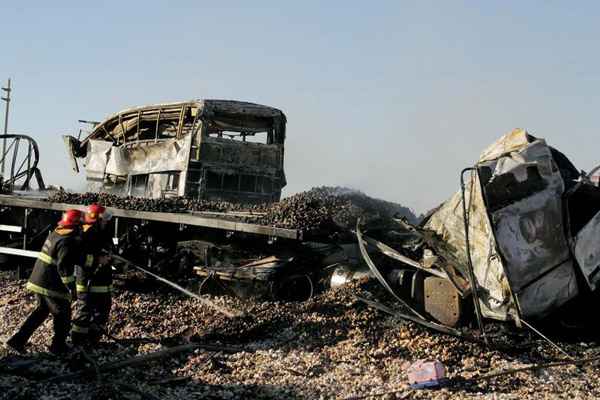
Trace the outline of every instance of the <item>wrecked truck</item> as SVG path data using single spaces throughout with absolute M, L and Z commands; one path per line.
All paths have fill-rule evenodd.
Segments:
M 286 181 L 283 165 L 286 128 L 286 115 L 274 107 L 234 100 L 194 100 L 131 108 L 117 112 L 101 122 L 92 122 L 93 128 L 86 137 L 63 136 L 74 171 L 79 172 L 82 163 L 89 191 L 111 193 L 122 196 L 123 202 L 109 208 L 115 217 L 110 225 L 115 251 L 147 266 L 184 262 L 178 254 L 177 243 L 194 240 L 196 245 L 184 255 L 194 252 L 197 256 L 184 270 L 214 260 L 231 259 L 214 250 L 234 246 L 256 249 L 253 258 L 245 252 L 231 252 L 240 265 L 253 264 L 262 253 L 271 256 L 280 248 L 294 248 L 302 243 L 302 232 L 297 229 L 279 228 L 270 224 L 253 223 L 258 215 L 244 212 L 198 212 L 190 210 L 140 211 L 132 209 L 128 196 L 136 196 L 136 201 L 170 199 L 197 199 L 208 202 L 257 203 L 272 203 L 278 201 Z M 47 232 L 55 223 L 61 212 L 69 208 L 83 209 L 91 201 L 83 194 L 72 201 L 53 200 L 51 192 L 8 191 L 0 196 L 0 252 L 2 264 L 24 270 L 30 266 Z M 262 271 L 286 269 L 289 262 L 275 257 L 259 264 Z
M 283 167 L 286 117 L 279 109 L 253 103 L 230 100 L 196 100 L 184 102 L 159 104 L 123 110 L 96 124 L 90 134 L 81 140 L 72 136 L 63 136 L 75 172 L 79 171 L 78 159 L 83 161 L 89 191 L 150 198 L 185 197 L 248 203 L 269 203 L 279 200 L 286 181 Z
M 355 257 L 339 240 L 328 237 L 330 230 L 315 229 L 323 225 L 315 209 L 307 219 L 303 214 L 318 206 L 318 201 L 311 197 L 277 207 L 286 180 L 283 167 L 286 117 L 280 110 L 259 104 L 230 100 L 195 100 L 140 107 L 120 111 L 97 123 L 86 137 L 63 136 L 75 172 L 83 165 L 89 193 L 11 192 L 0 196 L 0 252 L 3 256 L 2 265 L 17 267 L 21 276 L 37 256 L 43 239 L 62 211 L 71 208 L 82 209 L 93 201 L 106 204 L 114 217 L 109 225 L 115 253 L 141 265 L 186 279 L 191 274 L 203 276 L 208 281 L 243 283 L 274 298 L 304 299 L 311 296 L 324 266 Z M 292 209 L 298 215 L 287 218 Z
M 456 326 L 473 311 L 469 304 L 475 295 L 475 308 L 483 318 L 505 321 L 514 321 L 519 327 L 522 321 L 544 318 L 581 294 L 596 290 L 600 282 L 600 190 L 586 173 L 578 171 L 565 155 L 548 145 L 544 139 L 534 137 L 523 129 L 517 129 L 507 134 L 483 151 L 475 165 L 463 171 L 462 190 L 428 214 L 418 226 L 403 223 L 403 227 L 381 237 L 390 247 L 380 242 L 373 243 L 379 250 L 403 264 L 406 268 L 391 267 L 385 279 L 422 311 L 445 325 Z M 400 256 L 410 258 L 403 261 Z

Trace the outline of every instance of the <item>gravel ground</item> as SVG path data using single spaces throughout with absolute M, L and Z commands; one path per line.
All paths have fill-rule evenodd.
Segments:
M 27 356 L 18 356 L 3 348 L 0 353 L 0 398 L 5 399 L 191 399 L 280 399 L 413 398 L 417 399 L 474 398 L 497 399 L 546 398 L 600 398 L 600 375 L 595 365 L 565 366 L 533 372 L 524 372 L 487 381 L 473 382 L 468 379 L 487 373 L 560 359 L 561 355 L 546 344 L 524 332 L 517 332 L 503 324 L 488 325 L 488 329 L 495 341 L 510 345 L 508 351 L 491 350 L 459 339 L 431 332 L 412 323 L 402 322 L 370 309 L 354 299 L 354 294 L 370 295 L 364 291 L 377 292 L 377 286 L 370 282 L 328 291 L 304 303 L 282 303 L 243 301 L 227 297 L 212 297 L 216 303 L 245 311 L 250 317 L 230 321 L 192 300 L 161 288 L 153 288 L 144 292 L 127 290 L 123 286 L 116 289 L 112 313 L 111 334 L 120 341 L 108 340 L 89 352 L 90 357 L 98 364 L 156 351 L 191 340 L 240 348 L 235 352 L 197 350 L 169 358 L 94 376 L 52 384 L 41 382 L 46 378 L 70 372 L 77 367 L 76 360 L 55 359 L 44 352 L 52 334 L 49 321 L 33 336 Z M 33 299 L 23 289 L 24 281 L 11 281 L 3 276 L 0 280 L 0 337 L 4 340 L 14 331 L 34 305 Z M 441 360 L 454 384 L 442 389 L 407 391 L 406 368 L 411 362 L 424 358 Z M 574 357 L 590 357 L 599 353 L 593 342 L 558 343 Z M 18 370 L 8 370 L 8 365 L 27 360 L 34 361 L 29 367 Z M 159 343 L 126 342 L 122 340 L 136 338 L 161 339 Z

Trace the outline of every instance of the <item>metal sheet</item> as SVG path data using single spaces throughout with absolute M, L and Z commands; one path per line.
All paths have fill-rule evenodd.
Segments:
M 110 151 L 113 143 L 100 140 L 90 140 L 87 145 L 87 154 L 84 163 L 89 190 L 95 190 L 101 187 L 105 176 Z
M 283 153 L 283 148 L 279 145 L 258 144 L 249 142 L 242 142 L 225 139 L 209 137 L 205 137 L 203 140 L 200 159 L 204 165 L 212 169 L 217 168 L 224 172 L 229 168 L 233 174 L 240 171 L 262 175 L 276 176 L 282 170 Z
M 379 241 L 375 239 L 363 235 L 363 240 L 369 245 L 375 248 L 383 254 L 395 260 L 418 269 L 420 269 L 437 276 L 442 278 L 449 279 L 449 278 L 446 272 L 431 268 L 427 268 L 420 263 L 405 256 L 394 249 Z
M 568 260 L 533 283 L 516 293 L 523 318 L 541 318 L 562 305 L 569 300 L 574 298 L 579 292 L 573 262 Z
M 493 214 L 496 237 L 502 254 L 504 258 L 509 280 L 514 290 L 518 290 L 570 258 L 567 242 L 563 232 L 561 204 L 560 199 L 543 192 L 510 205 Z
M 493 170 L 493 175 L 483 183 L 487 207 L 491 214 L 494 233 L 512 291 L 517 295 L 521 315 L 539 317 L 548 313 L 556 307 L 577 294 L 576 282 L 571 282 L 573 271 L 567 239 L 565 235 L 562 200 L 564 185 L 561 175 L 553 160 L 550 149 L 543 140 L 530 140 L 532 141 L 522 148 L 503 155 L 495 161 L 480 164 L 480 168 L 487 168 Z
M 502 320 L 508 319 L 510 314 L 517 311 L 511 296 L 507 279 L 499 256 L 496 250 L 496 245 L 484 204 L 478 177 L 474 173 L 473 178 L 466 183 L 466 195 L 470 220 L 470 247 L 475 277 L 480 288 L 480 304 L 482 313 L 484 317 Z M 447 249 L 442 256 L 459 270 L 467 272 L 466 245 L 464 231 L 464 223 L 461 202 L 461 193 L 457 193 L 434 213 L 424 227 L 434 231 L 444 243 Z
M 181 171 L 187 168 L 187 164 L 189 155 L 191 140 L 191 135 L 178 140 L 174 139 L 164 140 L 157 142 L 142 142 L 114 147 L 112 147 L 109 161 L 106 166 L 106 173 L 121 176 L 154 173 L 172 171 Z
M 73 137 L 68 135 L 63 135 L 63 140 L 67 151 L 67 155 L 68 155 L 71 162 L 71 165 L 74 172 L 79 173 L 79 167 L 76 158 L 75 154 L 76 154 L 75 148 L 77 141 L 78 140 Z
M 565 186 L 559 170 L 545 141 L 533 137 L 523 130 L 517 129 L 504 136 L 483 152 L 477 165 L 478 173 L 466 186 L 470 219 L 471 250 L 477 283 L 484 289 L 481 298 L 483 316 L 504 320 L 514 313 L 529 317 L 539 317 L 547 314 L 577 294 L 577 286 L 565 231 L 562 198 Z M 435 231 L 447 246 L 445 250 L 454 261 L 459 269 L 466 265 L 464 232 L 460 192 L 436 210 L 424 227 Z M 596 225 L 589 230 L 598 229 Z
M 530 137 L 526 131 L 522 129 L 515 129 L 501 138 L 491 145 L 482 152 L 479 158 L 479 163 L 496 159 L 506 154 L 522 149 L 528 145 Z
M 600 212 L 593 217 L 577 235 L 575 242 L 575 257 L 580 268 L 591 290 L 595 290 L 600 282 Z

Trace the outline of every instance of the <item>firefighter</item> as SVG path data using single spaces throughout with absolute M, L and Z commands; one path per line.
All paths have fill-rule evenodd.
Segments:
M 83 216 L 81 211 L 75 210 L 67 210 L 63 215 L 56 228 L 50 233 L 43 246 L 36 261 L 30 277 L 26 285 L 26 289 L 34 293 L 37 301 L 37 306 L 23 323 L 19 329 L 6 343 L 10 347 L 20 353 L 24 353 L 26 344 L 36 329 L 52 314 L 54 335 L 49 350 L 52 354 L 61 355 L 68 351 L 66 340 L 69 333 L 71 321 L 71 300 L 74 296 L 75 292 L 74 266 L 80 262 L 82 256 L 80 230 Z
M 112 217 L 103 205 L 93 204 L 87 208 L 82 229 L 83 248 L 84 250 L 83 265 L 75 267 L 77 299 L 71 335 L 74 345 L 88 345 L 97 343 L 106 329 L 111 308 L 112 270 L 108 253 L 112 247 L 106 226 Z

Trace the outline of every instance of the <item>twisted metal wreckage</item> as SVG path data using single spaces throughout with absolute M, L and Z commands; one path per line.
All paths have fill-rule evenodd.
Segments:
M 526 321 L 544 318 L 581 294 L 595 291 L 600 281 L 600 190 L 596 166 L 589 174 L 578 171 L 563 154 L 521 129 L 513 130 L 486 149 L 474 166 L 461 172 L 461 191 L 426 216 L 417 226 L 402 218 L 374 218 L 361 223 L 359 218 L 354 231 L 347 225 L 328 233 L 249 222 L 256 214 L 243 212 L 171 211 L 138 211 L 125 206 L 109 207 L 115 217 L 111 226 L 115 248 L 114 258 L 234 319 L 244 314 L 221 306 L 159 275 L 152 260 L 160 256 L 157 249 L 167 242 L 194 242 L 198 250 L 189 261 L 198 275 L 236 282 L 267 283 L 273 297 L 298 290 L 301 296 L 286 296 L 296 300 L 312 296 L 316 281 L 326 276 L 333 287 L 365 274 L 356 270 L 368 266 L 370 273 L 412 314 L 404 314 L 371 299 L 357 297 L 371 307 L 437 331 L 482 343 L 481 339 L 456 328 L 475 314 L 487 344 L 482 318 L 513 322 L 536 330 Z M 126 109 L 97 124 L 87 138 L 64 137 L 75 171 L 79 169 L 77 158 L 83 159 L 90 190 L 153 199 L 179 197 L 249 204 L 278 202 L 286 182 L 283 165 L 286 117 L 280 110 L 251 103 L 217 100 L 202 100 Z M 42 193 L 45 187 L 38 165 L 39 152 L 34 140 L 21 134 L 3 137 L 14 140 L 1 160 L 12 159 L 10 175 L 5 177 L 0 196 L 0 265 L 15 267 L 15 256 L 35 259 L 45 232 L 52 226 L 58 214 L 68 208 L 85 208 L 86 201 L 50 201 L 40 193 L 29 193 L 31 181 L 35 179 Z M 49 379 L 59 381 L 115 369 L 200 348 L 209 348 L 221 351 L 240 350 L 197 343 L 192 343 L 125 360 L 102 364 Z M 479 376 L 482 380 L 530 369 L 598 361 L 598 357 L 575 360 L 554 344 L 569 359 Z M 145 254 L 144 268 L 121 255 Z M 173 259 L 172 252 L 165 252 L 163 259 Z M 26 152 L 20 147 L 20 140 L 28 144 Z M 263 135 L 261 143 L 253 141 Z
M 156 258 L 164 240 L 198 242 L 193 262 L 198 274 L 227 280 L 253 282 L 289 281 L 287 287 L 274 289 L 278 292 L 296 290 L 305 291 L 299 298 L 312 295 L 316 282 L 336 265 L 330 285 L 337 285 L 366 263 L 378 280 L 422 321 L 436 320 L 436 326 L 456 327 L 473 314 L 468 299 L 473 299 L 475 316 L 521 324 L 523 320 L 543 318 L 583 292 L 595 290 L 600 278 L 600 191 L 592 177 L 578 171 L 563 154 L 519 128 L 507 134 L 483 152 L 475 166 L 462 172 L 470 174 L 460 191 L 414 226 L 401 218 L 357 225 L 353 236 L 347 226 L 334 235 L 248 223 L 244 220 L 256 215 L 242 212 L 144 212 L 114 207 L 114 240 L 122 254 L 144 254 Z M 283 167 L 286 116 L 278 109 L 251 103 L 219 100 L 199 100 L 126 109 L 97 124 L 86 138 L 64 137 L 75 170 L 79 170 L 77 159 L 83 159 L 89 190 L 150 198 L 182 197 L 242 203 L 277 203 L 286 182 Z M 85 205 L 46 202 L 29 195 L 0 195 L 2 223 L 7 227 L 10 244 L 0 248 L 0 253 L 34 257 L 35 239 L 60 210 Z M 34 165 L 26 175 L 28 181 L 36 170 Z
M 271 107 L 246 102 L 227 100 L 194 100 L 190 101 L 138 107 L 121 111 L 101 122 L 95 123 L 92 131 L 83 141 L 68 135 L 64 137 L 74 170 L 79 171 L 77 158 L 83 159 L 88 187 L 92 191 L 106 191 L 121 194 L 153 198 L 183 196 L 197 198 L 260 203 L 278 201 L 286 182 L 283 170 L 283 147 L 285 139 L 286 116 L 279 110 Z
M 475 293 L 475 312 L 482 317 L 528 325 L 525 320 L 538 320 L 547 316 L 581 293 L 595 291 L 600 280 L 600 189 L 590 177 L 600 168 L 593 169 L 590 175 L 578 171 L 563 154 L 546 144 L 545 140 L 534 137 L 521 129 L 516 129 L 502 137 L 483 152 L 474 167 L 462 171 L 471 173 L 466 182 L 462 181 L 462 190 L 425 217 L 419 226 L 406 225 L 393 246 L 401 251 L 402 255 L 380 242 L 374 243 L 381 252 L 413 268 L 409 270 L 397 270 L 379 278 L 385 285 L 394 284 L 423 308 L 418 308 L 445 325 L 456 326 L 460 321 L 466 305 L 465 299 Z M 367 262 L 375 267 L 367 252 L 362 252 Z M 400 258 L 409 254 L 416 256 L 408 261 Z

